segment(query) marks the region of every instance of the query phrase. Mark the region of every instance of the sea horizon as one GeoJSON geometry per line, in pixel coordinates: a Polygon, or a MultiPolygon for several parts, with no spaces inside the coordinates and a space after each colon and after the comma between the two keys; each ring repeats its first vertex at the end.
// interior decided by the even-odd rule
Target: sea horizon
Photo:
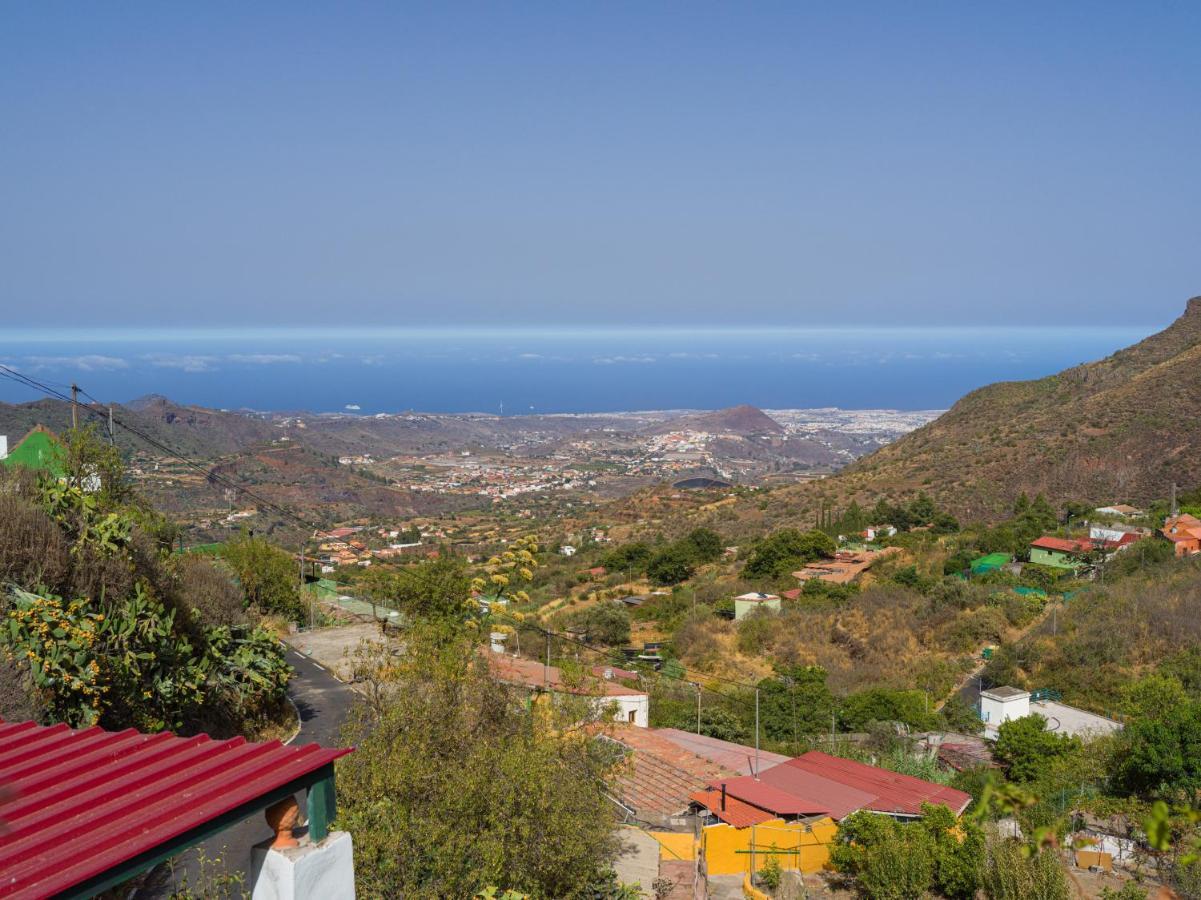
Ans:
{"type": "MultiPolygon", "coordinates": [[[[689,328],[531,328],[463,329],[412,327],[284,328],[9,329],[0,343],[0,362],[60,390],[75,382],[100,401],[125,403],[148,394],[160,394],[182,404],[261,411],[400,413],[584,414],[720,408],[742,404],[778,409],[945,409],[966,392],[994,381],[1036,378],[1107,355],[1157,330],[1157,326],[935,326],[797,326],[726,328],[699,325],[689,328]]],[[[0,382],[0,400],[17,403],[37,398],[33,391],[5,379],[0,382]]]]}

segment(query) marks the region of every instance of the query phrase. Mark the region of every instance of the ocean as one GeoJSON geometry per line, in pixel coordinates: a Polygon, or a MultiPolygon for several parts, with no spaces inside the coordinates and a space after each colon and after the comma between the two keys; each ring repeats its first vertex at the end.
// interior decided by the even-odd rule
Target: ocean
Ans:
{"type": "MultiPolygon", "coordinates": [[[[102,402],[124,402],[149,393],[163,394],[178,402],[230,409],[384,412],[582,413],[662,409],[712,409],[746,403],[765,408],[932,409],[945,407],[970,390],[994,381],[1035,378],[1109,354],[1156,330],[1152,327],[958,328],[781,328],[753,329],[412,329],[390,328],[334,329],[7,331],[0,339],[0,362],[62,390],[73,381],[102,402]]],[[[34,391],[0,378],[0,401],[19,402],[37,398],[34,391]]]]}

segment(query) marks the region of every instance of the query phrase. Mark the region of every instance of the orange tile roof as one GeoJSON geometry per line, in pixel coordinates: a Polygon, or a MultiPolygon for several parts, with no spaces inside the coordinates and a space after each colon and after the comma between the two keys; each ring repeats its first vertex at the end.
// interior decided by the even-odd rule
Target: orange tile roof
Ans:
{"type": "Polygon", "coordinates": [[[1201,520],[1189,514],[1181,514],[1175,517],[1167,519],[1161,532],[1168,540],[1175,541],[1197,540],[1201,538],[1201,520]]]}
{"type": "Polygon", "coordinates": [[[559,668],[524,658],[494,653],[487,653],[489,669],[495,679],[502,682],[537,689],[546,689],[586,696],[644,696],[645,692],[625,687],[610,681],[594,678],[587,678],[582,683],[569,685],[563,678],[559,668]]]}

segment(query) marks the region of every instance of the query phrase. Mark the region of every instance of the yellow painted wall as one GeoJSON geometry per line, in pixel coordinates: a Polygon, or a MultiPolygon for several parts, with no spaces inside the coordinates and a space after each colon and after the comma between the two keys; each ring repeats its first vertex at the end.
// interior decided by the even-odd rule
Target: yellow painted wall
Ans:
{"type": "Polygon", "coordinates": [[[698,840],[690,833],[648,831],[647,833],[660,844],[660,858],[664,860],[695,860],[698,847],[698,840]]]}
{"type": "MultiPolygon", "coordinates": [[[[779,854],[778,858],[783,869],[795,868],[808,874],[823,869],[829,858],[829,846],[833,841],[838,828],[833,820],[827,817],[809,824],[787,823],[779,819],[740,829],[724,824],[708,825],[703,829],[702,845],[707,873],[711,875],[746,874],[750,872],[753,856],[748,852],[753,844],[756,850],[768,850],[774,844],[777,850],[799,849],[799,853],[779,854]]],[[[761,867],[766,855],[755,853],[754,866],[761,867]]]]}

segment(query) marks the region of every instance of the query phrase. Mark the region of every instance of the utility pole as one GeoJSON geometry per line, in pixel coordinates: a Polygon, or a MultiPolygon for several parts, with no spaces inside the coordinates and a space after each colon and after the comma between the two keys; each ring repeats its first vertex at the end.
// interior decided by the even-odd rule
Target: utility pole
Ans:
{"type": "Polygon", "coordinates": [[[1173,480],[1171,487],[1171,497],[1170,514],[1173,518],[1179,515],[1179,511],[1177,505],[1177,485],[1173,480]]]}
{"type": "Polygon", "coordinates": [[[78,385],[73,382],[70,386],[71,394],[71,405],[72,429],[77,431],[78,425],[78,385]]]}
{"type": "Polygon", "coordinates": [[[760,695],[759,688],[756,686],[755,695],[755,778],[758,781],[760,766],[760,751],[759,747],[760,741],[760,727],[759,704],[760,695]]]}
{"type": "Polygon", "coordinates": [[[694,684],[697,691],[697,711],[696,732],[699,736],[701,729],[701,687],[699,682],[694,684]]]}
{"type": "Polygon", "coordinates": [[[110,446],[115,444],[113,416],[113,409],[111,403],[108,408],[108,427],[110,446]]]}
{"type": "Polygon", "coordinates": [[[549,630],[545,630],[546,640],[546,661],[544,671],[544,687],[549,689],[549,671],[551,659],[551,634],[549,630]]]}

